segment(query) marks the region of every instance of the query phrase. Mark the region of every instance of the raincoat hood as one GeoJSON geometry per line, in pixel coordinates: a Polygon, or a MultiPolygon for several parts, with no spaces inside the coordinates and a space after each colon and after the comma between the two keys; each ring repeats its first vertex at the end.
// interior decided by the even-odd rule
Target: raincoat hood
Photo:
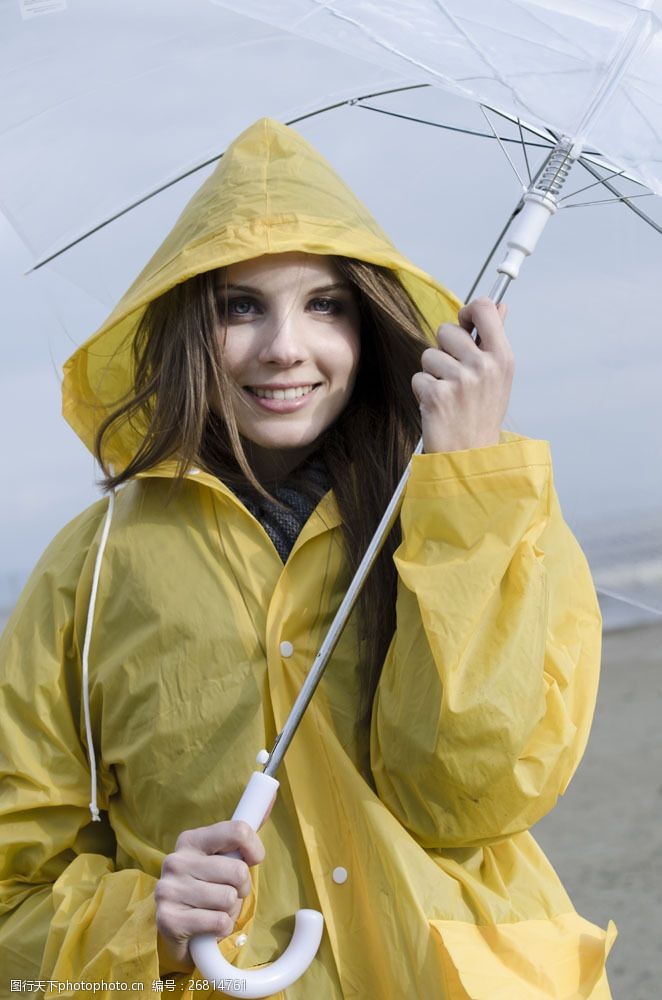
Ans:
{"type": "MultiPolygon", "coordinates": [[[[230,146],[211,175],[189,201],[172,230],[101,328],[64,363],[63,415],[92,452],[97,428],[130,389],[133,381],[132,342],[146,306],[174,286],[198,274],[260,256],[295,251],[353,257],[394,270],[432,329],[455,316],[460,303],[457,298],[400,254],[363,205],[318,152],[293,129],[264,117],[245,130],[230,146]]],[[[126,425],[108,439],[104,457],[114,464],[116,473],[126,466],[138,447],[140,430],[126,425]]]]}

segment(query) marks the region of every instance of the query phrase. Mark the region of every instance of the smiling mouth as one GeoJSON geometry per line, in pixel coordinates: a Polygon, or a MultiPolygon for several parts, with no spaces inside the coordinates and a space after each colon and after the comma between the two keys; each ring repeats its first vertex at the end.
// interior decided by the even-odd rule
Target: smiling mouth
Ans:
{"type": "Polygon", "coordinates": [[[322,383],[318,383],[286,388],[271,389],[248,386],[244,386],[244,389],[250,393],[260,398],[280,400],[292,400],[300,398],[307,395],[322,383]]]}

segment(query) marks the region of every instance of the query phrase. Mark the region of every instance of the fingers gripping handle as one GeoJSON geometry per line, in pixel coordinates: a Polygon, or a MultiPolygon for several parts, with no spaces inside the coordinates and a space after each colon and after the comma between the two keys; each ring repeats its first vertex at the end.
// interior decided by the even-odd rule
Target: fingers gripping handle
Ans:
{"type": "MultiPolygon", "coordinates": [[[[318,911],[307,909],[297,911],[293,936],[285,952],[272,964],[255,969],[238,969],[226,960],[220,952],[214,935],[208,934],[196,936],[190,941],[190,953],[197,968],[207,980],[222,984],[222,992],[229,996],[245,998],[263,998],[286,989],[302,975],[311,963],[319,947],[323,930],[323,917],[318,911]]],[[[277,780],[261,772],[254,772],[231,819],[246,821],[255,831],[260,827],[279,786],[277,780]]],[[[241,857],[239,852],[233,851],[226,856],[241,857]]]]}

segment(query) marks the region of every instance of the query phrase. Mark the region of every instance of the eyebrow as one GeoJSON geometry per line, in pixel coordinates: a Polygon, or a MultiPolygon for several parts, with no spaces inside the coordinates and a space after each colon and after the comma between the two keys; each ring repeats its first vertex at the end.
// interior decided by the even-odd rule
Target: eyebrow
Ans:
{"type": "MultiPolygon", "coordinates": [[[[345,282],[338,282],[336,283],[318,287],[309,290],[307,294],[317,294],[326,293],[339,290],[350,291],[350,285],[345,282]]],[[[253,286],[234,284],[227,284],[227,290],[246,292],[259,295],[264,294],[261,289],[253,286]]]]}

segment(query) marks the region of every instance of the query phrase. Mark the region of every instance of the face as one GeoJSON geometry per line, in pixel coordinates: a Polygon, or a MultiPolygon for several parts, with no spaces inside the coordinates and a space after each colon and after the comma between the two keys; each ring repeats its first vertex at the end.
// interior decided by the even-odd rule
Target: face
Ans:
{"type": "Polygon", "coordinates": [[[229,266],[227,278],[227,332],[220,332],[226,371],[235,384],[234,409],[239,429],[258,479],[286,474],[315,449],[318,439],[345,409],[355,383],[360,351],[359,311],[352,292],[329,257],[302,253],[287,253],[261,257],[229,266]]]}

